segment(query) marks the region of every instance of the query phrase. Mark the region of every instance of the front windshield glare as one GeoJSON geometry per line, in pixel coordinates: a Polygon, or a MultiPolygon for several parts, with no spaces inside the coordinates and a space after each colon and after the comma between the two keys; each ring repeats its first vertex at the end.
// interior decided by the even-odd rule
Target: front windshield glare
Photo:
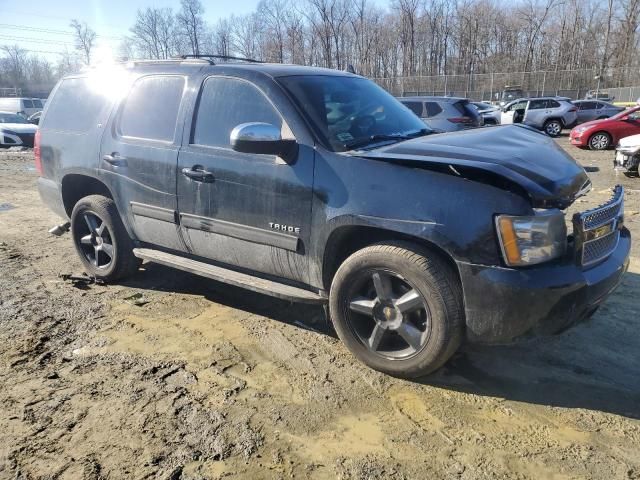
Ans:
{"type": "Polygon", "coordinates": [[[335,152],[351,150],[355,144],[364,146],[370,138],[370,145],[391,141],[388,137],[404,137],[426,132],[427,126],[411,111],[383,89],[367,79],[357,77],[310,75],[282,77],[277,79],[292,96],[322,141],[335,152]]]}

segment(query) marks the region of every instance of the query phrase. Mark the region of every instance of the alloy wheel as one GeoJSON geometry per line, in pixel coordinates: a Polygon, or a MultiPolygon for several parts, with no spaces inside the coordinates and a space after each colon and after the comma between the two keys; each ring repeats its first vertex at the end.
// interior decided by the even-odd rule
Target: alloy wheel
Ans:
{"type": "Polygon", "coordinates": [[[607,148],[609,143],[609,139],[607,135],[605,134],[596,134],[591,138],[590,143],[592,147],[593,148],[597,150],[602,150],[607,148]]]}
{"type": "Polygon", "coordinates": [[[349,325],[362,344],[372,352],[389,359],[404,359],[413,356],[423,348],[429,339],[431,319],[429,308],[421,294],[406,280],[393,272],[385,270],[374,270],[367,272],[356,285],[348,305],[350,311],[348,317],[349,325]]]}
{"type": "Polygon", "coordinates": [[[562,129],[561,123],[554,121],[547,124],[546,129],[547,134],[551,135],[552,136],[556,136],[560,134],[562,129]]]}
{"type": "Polygon", "coordinates": [[[82,221],[78,220],[77,232],[78,243],[87,260],[96,268],[105,269],[111,265],[115,255],[113,242],[111,233],[104,220],[94,213],[90,212],[86,212],[82,214],[82,221]]]}

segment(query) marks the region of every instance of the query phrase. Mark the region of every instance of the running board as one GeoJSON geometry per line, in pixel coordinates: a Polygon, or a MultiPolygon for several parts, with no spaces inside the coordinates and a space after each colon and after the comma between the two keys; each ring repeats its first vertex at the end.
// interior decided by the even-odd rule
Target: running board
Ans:
{"type": "Polygon", "coordinates": [[[319,294],[303,289],[239,272],[156,250],[143,248],[136,248],[132,250],[136,257],[148,261],[175,268],[218,281],[282,299],[296,302],[318,304],[323,304],[327,302],[327,298],[319,294]]]}

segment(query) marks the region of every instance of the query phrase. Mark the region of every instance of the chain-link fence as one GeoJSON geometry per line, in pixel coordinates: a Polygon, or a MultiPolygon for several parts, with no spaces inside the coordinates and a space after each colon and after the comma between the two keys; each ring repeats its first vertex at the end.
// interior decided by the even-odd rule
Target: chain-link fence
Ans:
{"type": "MultiPolygon", "coordinates": [[[[608,68],[600,76],[595,69],[579,70],[564,70],[525,72],[457,75],[417,76],[388,78],[374,78],[373,80],[396,96],[427,95],[442,95],[466,97],[475,100],[493,101],[501,99],[502,93],[506,87],[519,88],[524,96],[565,96],[574,99],[583,98],[589,90],[621,90],[627,89],[627,95],[623,96],[630,99],[626,85],[635,84],[640,76],[640,67],[633,68],[608,68]]],[[[632,100],[619,100],[622,101],[635,101],[636,97],[632,100]]]]}

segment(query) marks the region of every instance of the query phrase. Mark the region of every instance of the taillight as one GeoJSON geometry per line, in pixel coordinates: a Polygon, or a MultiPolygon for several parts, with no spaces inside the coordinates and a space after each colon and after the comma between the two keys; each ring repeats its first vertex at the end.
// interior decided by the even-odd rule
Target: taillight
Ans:
{"type": "Polygon", "coordinates": [[[38,129],[35,134],[34,143],[34,151],[35,163],[35,167],[39,175],[42,176],[43,172],[41,160],[40,135],[40,130],[38,129]]]}
{"type": "Polygon", "coordinates": [[[455,117],[451,118],[448,118],[447,120],[452,123],[462,123],[466,124],[474,122],[473,121],[473,119],[469,117],[455,117]]]}

